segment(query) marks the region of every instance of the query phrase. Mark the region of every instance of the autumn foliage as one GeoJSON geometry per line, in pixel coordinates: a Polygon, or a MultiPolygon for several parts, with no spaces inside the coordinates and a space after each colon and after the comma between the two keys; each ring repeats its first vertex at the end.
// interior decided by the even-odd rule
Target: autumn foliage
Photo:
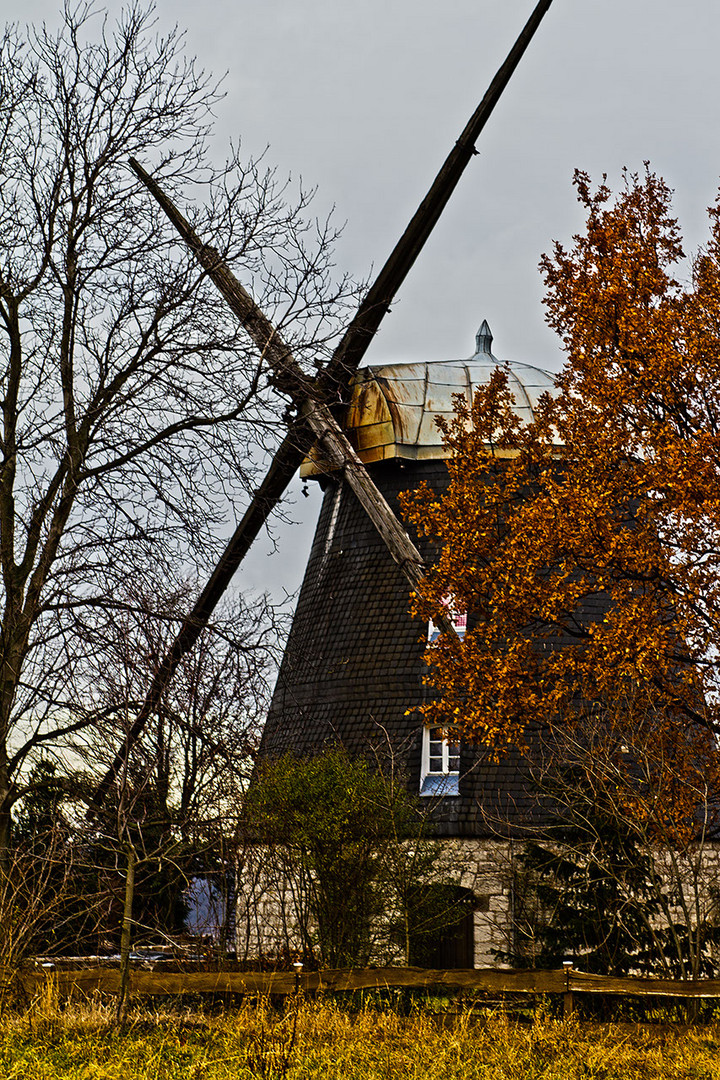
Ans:
{"type": "Polygon", "coordinates": [[[529,729],[603,723],[623,741],[652,745],[659,761],[672,758],[684,776],[705,780],[720,720],[720,202],[710,210],[709,242],[687,266],[667,184],[647,169],[642,176],[626,174],[616,197],[604,182],[594,190],[586,174],[577,172],[574,185],[587,217],[585,228],[568,249],[559,244],[542,260],[548,321],[560,336],[567,358],[553,397],[545,396],[527,427],[518,420],[502,369],[469,405],[458,399],[456,419],[441,426],[450,451],[450,485],[442,497],[424,487],[403,497],[407,520],[438,542],[438,559],[412,601],[416,614],[433,615],[449,598],[469,612],[470,628],[462,643],[443,637],[428,648],[429,679],[437,694],[424,708],[426,722],[457,727],[465,738],[500,750],[523,741],[529,729]]]}

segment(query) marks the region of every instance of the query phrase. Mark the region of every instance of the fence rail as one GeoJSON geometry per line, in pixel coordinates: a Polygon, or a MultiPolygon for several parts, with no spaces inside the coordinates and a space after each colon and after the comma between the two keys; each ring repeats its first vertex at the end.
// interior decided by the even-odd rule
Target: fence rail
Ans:
{"type": "MultiPolygon", "coordinates": [[[[342,969],[300,973],[299,977],[292,972],[220,972],[202,971],[173,973],[133,969],[130,975],[130,993],[144,995],[173,995],[187,993],[226,993],[256,995],[289,995],[300,989],[306,992],[401,988],[428,989],[436,986],[454,990],[482,990],[495,993],[503,992],[537,994],[551,993],[565,995],[566,1010],[572,1009],[572,995],[579,993],[674,997],[702,999],[720,998],[720,979],[676,980],[636,977],[611,977],[566,970],[430,969],[389,967],[357,970],[342,969]]],[[[77,971],[23,972],[17,977],[27,995],[35,994],[49,979],[53,979],[61,995],[73,991],[118,993],[120,989],[120,971],[115,969],[86,969],[77,971]]]]}

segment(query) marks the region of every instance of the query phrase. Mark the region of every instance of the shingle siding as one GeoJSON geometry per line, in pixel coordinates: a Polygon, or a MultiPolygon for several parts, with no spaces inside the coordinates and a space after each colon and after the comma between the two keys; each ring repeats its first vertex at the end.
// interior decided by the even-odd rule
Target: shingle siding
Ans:
{"type": "MultiPolygon", "coordinates": [[[[413,707],[424,701],[424,653],[427,627],[424,621],[410,618],[408,584],[348,486],[344,484],[336,507],[336,481],[327,486],[313,546],[268,717],[260,753],[273,756],[289,750],[308,755],[333,742],[341,742],[351,755],[393,755],[413,792],[419,790],[421,726],[413,707]]],[[[460,796],[426,800],[439,836],[488,836],[504,830],[505,818],[520,829],[533,813],[533,802],[524,785],[522,762],[515,753],[497,763],[483,763],[483,754],[469,745],[462,746],[460,796]]],[[[374,481],[398,513],[398,493],[425,481],[438,493],[448,485],[446,463],[437,460],[412,463],[385,462],[371,468],[374,481]]],[[[413,537],[425,558],[432,559],[432,549],[426,538],[413,537]]]]}

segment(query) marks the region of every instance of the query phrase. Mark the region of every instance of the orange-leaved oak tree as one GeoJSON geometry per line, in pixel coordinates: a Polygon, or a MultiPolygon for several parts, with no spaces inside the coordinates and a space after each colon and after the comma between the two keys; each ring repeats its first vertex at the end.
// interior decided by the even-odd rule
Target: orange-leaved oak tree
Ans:
{"type": "Polygon", "coordinates": [[[415,613],[430,616],[449,601],[469,612],[469,629],[462,642],[443,637],[427,648],[428,678],[436,697],[421,708],[426,722],[456,729],[467,739],[500,750],[525,741],[528,730],[602,724],[631,743],[651,738],[658,761],[673,760],[674,770],[659,770],[669,786],[681,771],[687,788],[688,769],[705,772],[714,758],[715,737],[720,725],[720,202],[710,210],[710,236],[681,281],[685,256],[667,185],[647,168],[642,175],[627,174],[616,197],[604,181],[594,190],[586,173],[576,172],[575,187],[587,217],[584,230],[567,249],[558,243],[542,261],[548,322],[560,335],[567,358],[554,395],[541,399],[529,424],[520,423],[501,368],[469,403],[459,398],[454,420],[441,425],[449,451],[449,486],[441,496],[423,487],[402,497],[406,518],[438,543],[438,558],[412,602],[415,613]]]}

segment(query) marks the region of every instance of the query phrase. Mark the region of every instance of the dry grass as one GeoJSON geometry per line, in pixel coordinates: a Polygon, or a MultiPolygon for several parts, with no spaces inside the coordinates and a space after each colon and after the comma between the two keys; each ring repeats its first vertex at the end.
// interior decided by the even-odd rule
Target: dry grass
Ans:
{"type": "Polygon", "coordinates": [[[533,1023],[515,1023],[499,1012],[481,1013],[468,1009],[445,1024],[433,1013],[418,1011],[409,1017],[371,1006],[351,1012],[332,1002],[302,1002],[280,1014],[265,1004],[249,1003],[221,1014],[134,1011],[122,1031],[114,1027],[114,1006],[99,1002],[74,1005],[63,1011],[49,992],[21,1015],[9,1013],[0,1019],[0,1075],[11,1080],[215,1080],[309,1080],[313,1078],[353,1080],[416,1080],[521,1080],[525,1078],[621,1080],[720,1080],[720,1028],[644,1027],[590,1024],[553,1020],[539,1010],[533,1023]]]}

